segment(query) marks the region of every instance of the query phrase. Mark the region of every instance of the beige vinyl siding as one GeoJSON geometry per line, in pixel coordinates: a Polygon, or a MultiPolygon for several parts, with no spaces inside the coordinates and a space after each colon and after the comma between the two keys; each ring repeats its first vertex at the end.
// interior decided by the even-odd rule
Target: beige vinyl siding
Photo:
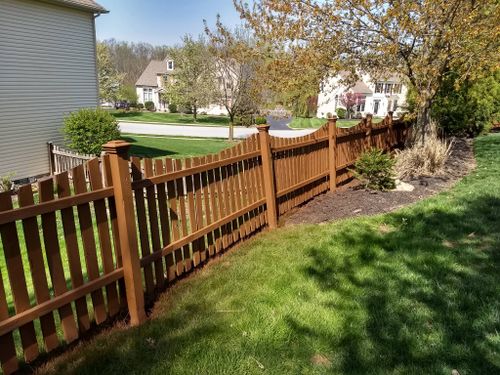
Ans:
{"type": "Polygon", "coordinates": [[[0,176],[14,171],[16,179],[48,173],[49,169],[46,143],[49,141],[62,142],[61,128],[64,116],[68,113],[83,107],[95,107],[98,103],[95,57],[95,42],[94,15],[88,12],[32,0],[0,0],[0,176]]]}

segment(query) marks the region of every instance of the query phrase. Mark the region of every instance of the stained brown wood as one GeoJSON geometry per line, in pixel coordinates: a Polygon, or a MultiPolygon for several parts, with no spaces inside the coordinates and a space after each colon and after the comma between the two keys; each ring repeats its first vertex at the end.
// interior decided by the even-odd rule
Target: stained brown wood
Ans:
{"type": "MultiPolygon", "coordinates": [[[[213,171],[201,172],[203,204],[205,215],[205,219],[206,225],[210,225],[212,222],[212,210],[210,198],[209,183],[209,174],[213,171]]],[[[214,235],[211,231],[206,237],[208,256],[213,256],[215,253],[214,239],[214,235]]],[[[209,159],[208,157],[201,157],[201,164],[207,164],[209,159]]]]}
{"type": "MultiPolygon", "coordinates": [[[[195,213],[196,219],[196,224],[195,228],[196,232],[204,226],[204,213],[202,201],[202,174],[201,173],[193,175],[194,186],[195,192],[195,205],[196,209],[195,213]]],[[[207,251],[205,243],[205,238],[201,237],[193,244],[196,248],[199,255],[199,263],[206,261],[207,257],[207,251]]],[[[193,166],[198,166],[202,164],[200,157],[194,157],[193,160],[193,166]]]]}
{"type": "Polygon", "coordinates": [[[113,190],[115,196],[120,244],[122,253],[123,269],[114,272],[121,271],[125,279],[127,302],[130,318],[131,325],[135,326],[141,324],[146,320],[144,296],[143,290],[138,246],[136,222],[134,213],[133,194],[131,188],[131,178],[129,170],[128,151],[131,144],[121,141],[109,142],[103,146],[104,151],[109,154],[112,179],[114,183],[113,190]]]}
{"type": "MultiPolygon", "coordinates": [[[[143,188],[134,190],[134,194],[137,218],[137,224],[139,231],[140,245],[141,253],[143,257],[147,256],[151,254],[146,214],[146,210],[144,196],[144,192],[143,188]]],[[[148,300],[152,300],[154,296],[154,289],[155,289],[152,265],[147,265],[144,269],[144,276],[146,289],[146,293],[148,300]]],[[[136,157],[131,157],[132,177],[133,181],[139,181],[143,180],[142,175],[141,160],[136,157]]]]}
{"type": "MultiPolygon", "coordinates": [[[[94,201],[94,208],[100,246],[101,257],[104,273],[110,273],[115,269],[113,257],[112,246],[110,234],[110,230],[105,199],[94,201]]],[[[93,159],[87,163],[90,179],[91,190],[98,190],[103,188],[102,174],[101,173],[98,159],[93,159]]],[[[108,285],[106,288],[107,304],[109,315],[112,317],[116,315],[120,310],[120,302],[116,285],[108,285]]]]}
{"type": "MultiPolygon", "coordinates": [[[[219,167],[214,169],[214,173],[215,187],[217,199],[217,206],[218,210],[216,210],[217,214],[217,220],[225,216],[225,206],[223,185],[221,168],[219,167]]],[[[216,237],[216,246],[219,252],[223,250],[227,247],[227,229],[224,225],[219,228],[219,233],[216,237]]],[[[219,159],[219,155],[214,155],[213,158],[216,163],[219,159]]]]}
{"type": "MultiPolygon", "coordinates": [[[[73,208],[64,208],[61,212],[66,248],[66,252],[68,259],[69,269],[73,288],[80,287],[84,282],[82,272],[82,267],[80,259],[77,235],[73,208]]],[[[90,320],[88,312],[86,299],[84,298],[75,301],[75,305],[78,325],[80,332],[86,332],[90,327],[90,320]]],[[[63,198],[67,197],[71,194],[68,175],[67,173],[62,173],[55,176],[55,181],[59,198],[63,198]]]]}
{"type": "MultiPolygon", "coordinates": [[[[169,214],[171,222],[172,232],[172,240],[177,241],[181,236],[181,224],[179,219],[180,215],[179,206],[177,202],[178,198],[176,189],[176,185],[174,181],[169,181],[167,184],[167,192],[168,198],[169,214]]],[[[184,264],[182,250],[181,248],[177,248],[173,254],[175,263],[174,268],[175,274],[179,276],[184,272],[184,264]]],[[[175,167],[174,163],[172,159],[165,159],[165,169],[167,173],[173,172],[175,167]]],[[[176,275],[171,275],[171,271],[166,270],[169,272],[169,280],[173,279],[176,275]]],[[[167,259],[167,266],[169,264],[167,259]]]]}
{"type": "MultiPolygon", "coordinates": [[[[80,232],[83,244],[88,280],[96,280],[100,275],[99,265],[97,257],[97,249],[94,232],[90,204],[86,203],[78,206],[77,209],[80,226],[80,232]]],[[[102,290],[97,290],[92,293],[91,298],[93,303],[95,320],[98,325],[107,319],[106,307],[102,290]]],[[[81,165],[72,169],[73,183],[75,193],[79,194],[87,192],[87,186],[84,167],[81,165]]]]}
{"type": "Polygon", "coordinates": [[[274,174],[272,156],[270,145],[269,130],[269,126],[258,126],[260,141],[260,147],[262,158],[263,178],[267,207],[267,219],[269,227],[272,229],[276,228],[278,223],[274,179],[274,174]]]}
{"type": "MultiPolygon", "coordinates": [[[[157,192],[158,206],[160,221],[160,230],[163,246],[167,246],[171,241],[171,233],[169,216],[168,212],[166,184],[164,183],[157,184],[157,192]]],[[[165,258],[166,277],[169,282],[173,281],[176,277],[176,272],[174,254],[170,254],[165,258]]],[[[161,159],[155,159],[155,175],[161,175],[166,173],[165,164],[161,159]]]]}
{"type": "MultiPolygon", "coordinates": [[[[158,215],[157,207],[156,190],[156,185],[146,187],[147,202],[149,222],[151,237],[152,252],[159,251],[162,247],[160,237],[158,215]]],[[[160,257],[154,264],[154,269],[156,285],[157,290],[159,291],[163,289],[165,285],[165,278],[164,276],[165,272],[163,264],[163,261],[160,257]]],[[[144,159],[145,177],[147,179],[154,176],[152,159],[144,159]]]]}
{"type": "MultiPolygon", "coordinates": [[[[47,278],[48,276],[45,271],[45,265],[43,257],[43,253],[37,219],[35,218],[23,219],[23,228],[25,241],[35,295],[36,303],[40,304],[50,299],[50,293],[47,278]]],[[[52,311],[48,314],[40,317],[40,323],[46,351],[50,352],[59,346],[59,338],[58,340],[54,317],[52,311]]],[[[18,197],[19,207],[34,205],[33,192],[30,184],[19,187],[18,197]]]]}
{"type": "MultiPolygon", "coordinates": [[[[8,375],[12,374],[18,370],[18,363],[14,341],[13,336],[10,330],[4,334],[0,336],[0,363],[4,374],[8,375]]],[[[5,287],[4,289],[2,274],[0,268],[0,325],[9,318],[9,313],[6,298],[5,287]]]]}
{"type": "MultiPolygon", "coordinates": [[[[179,204],[180,214],[182,219],[181,224],[182,232],[182,236],[185,237],[189,234],[188,233],[187,212],[186,207],[187,191],[185,189],[184,181],[181,177],[177,181],[177,190],[179,198],[179,204]]],[[[192,262],[192,257],[190,248],[188,244],[183,246],[183,255],[185,271],[187,272],[191,270],[193,265],[192,262]]],[[[183,168],[182,164],[180,160],[175,160],[175,171],[179,171],[183,168]]]]}
{"type": "MultiPolygon", "coordinates": [[[[15,222],[0,226],[0,235],[3,245],[6,265],[15,307],[17,314],[25,311],[31,307],[27,288],[17,230],[15,222]]],[[[35,359],[38,355],[38,345],[33,323],[31,322],[20,328],[21,341],[23,349],[25,360],[29,362],[35,359]]],[[[0,211],[13,210],[13,206],[10,192],[0,193],[0,211]]]]}
{"type": "MultiPolygon", "coordinates": [[[[116,204],[114,195],[108,198],[109,218],[111,226],[113,241],[113,245],[116,267],[119,268],[123,267],[120,236],[116,211],[116,204]]],[[[113,182],[110,161],[110,155],[107,154],[102,156],[102,162],[105,186],[108,187],[113,187],[113,182]]],[[[121,310],[127,308],[127,301],[125,285],[125,281],[122,278],[118,283],[121,310]]]]}
{"type": "MultiPolygon", "coordinates": [[[[55,296],[61,295],[67,292],[66,279],[61,259],[55,212],[42,214],[42,228],[47,262],[55,296]]],[[[78,331],[70,304],[59,307],[59,314],[66,342],[71,342],[78,338],[78,331]]],[[[54,187],[53,178],[38,181],[38,188],[40,203],[54,200],[54,187]]]]}

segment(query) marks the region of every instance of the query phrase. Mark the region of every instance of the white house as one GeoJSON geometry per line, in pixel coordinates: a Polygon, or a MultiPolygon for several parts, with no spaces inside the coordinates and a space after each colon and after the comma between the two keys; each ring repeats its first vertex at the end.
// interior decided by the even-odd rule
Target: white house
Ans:
{"type": "Polygon", "coordinates": [[[318,98],[318,105],[317,116],[321,118],[327,117],[328,113],[335,114],[338,108],[345,108],[342,98],[345,93],[349,92],[355,94],[357,101],[354,111],[356,117],[362,117],[369,113],[374,115],[374,117],[385,117],[389,111],[393,111],[396,115],[403,110],[406,103],[407,88],[402,79],[395,75],[384,78],[375,79],[366,74],[361,74],[361,80],[357,81],[353,86],[347,86],[340,81],[346,77],[346,73],[341,72],[338,76],[332,77],[321,84],[320,91],[318,98]]]}
{"type": "MultiPolygon", "coordinates": [[[[136,82],[136,91],[138,98],[138,102],[143,104],[148,101],[152,101],[155,105],[156,111],[168,112],[168,103],[162,100],[161,94],[164,92],[164,80],[174,79],[175,71],[175,66],[174,61],[168,58],[161,61],[157,60],[152,60],[136,82]]],[[[199,114],[204,112],[211,115],[216,115],[227,114],[227,110],[223,107],[217,104],[213,104],[205,108],[199,108],[199,114]]]]}
{"type": "Polygon", "coordinates": [[[108,11],[91,0],[0,0],[0,115],[0,176],[15,173],[15,180],[49,173],[49,162],[47,154],[47,142],[62,140],[61,129],[65,115],[82,107],[96,107],[98,103],[98,82],[96,64],[95,37],[95,17],[108,11]]]}

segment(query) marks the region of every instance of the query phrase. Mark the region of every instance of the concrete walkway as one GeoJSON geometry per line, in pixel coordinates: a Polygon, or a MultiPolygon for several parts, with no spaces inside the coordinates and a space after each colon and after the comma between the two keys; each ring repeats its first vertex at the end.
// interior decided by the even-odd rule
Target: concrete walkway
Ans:
{"type": "MultiPolygon", "coordinates": [[[[131,122],[119,122],[120,130],[124,133],[148,135],[180,136],[206,138],[227,138],[229,133],[229,127],[201,126],[195,126],[173,125],[131,122]]],[[[304,129],[302,130],[270,130],[270,134],[278,137],[289,138],[301,136],[309,134],[317,129],[304,129]]],[[[251,135],[258,133],[257,128],[234,127],[234,136],[239,139],[246,138],[251,135]]]]}

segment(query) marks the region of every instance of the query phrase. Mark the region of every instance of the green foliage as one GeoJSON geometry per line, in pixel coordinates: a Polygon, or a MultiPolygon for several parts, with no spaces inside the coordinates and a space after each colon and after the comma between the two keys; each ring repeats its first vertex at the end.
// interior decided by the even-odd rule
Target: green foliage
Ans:
{"type": "Polygon", "coordinates": [[[239,115],[234,116],[233,125],[238,126],[243,126],[248,127],[252,125],[253,123],[253,119],[251,115],[243,114],[239,115]]]}
{"type": "Polygon", "coordinates": [[[434,102],[432,109],[432,115],[446,134],[460,136],[476,136],[489,130],[492,123],[500,120],[500,69],[496,73],[473,82],[467,81],[457,86],[457,79],[456,74],[449,74],[444,81],[442,86],[434,102]]]}
{"type": "Polygon", "coordinates": [[[354,164],[355,168],[353,171],[355,177],[363,183],[366,188],[377,190],[387,190],[395,188],[394,172],[393,169],[395,164],[395,160],[390,155],[386,154],[380,149],[371,149],[370,151],[364,152],[354,164]]]}
{"type": "Polygon", "coordinates": [[[111,59],[109,48],[106,44],[98,42],[96,46],[96,51],[99,85],[99,95],[102,100],[115,102],[118,99],[123,79],[123,75],[117,71],[111,59]]]}
{"type": "Polygon", "coordinates": [[[155,111],[155,105],[153,101],[146,101],[144,104],[145,109],[149,111],[155,111]]]}
{"type": "Polygon", "coordinates": [[[347,113],[346,109],[342,108],[337,108],[336,113],[337,113],[337,117],[340,119],[345,119],[347,114],[347,113]]]}
{"type": "Polygon", "coordinates": [[[119,90],[118,93],[118,100],[125,101],[126,101],[132,105],[132,103],[137,103],[138,99],[138,97],[135,86],[127,85],[122,85],[119,90]]]}
{"type": "Polygon", "coordinates": [[[178,111],[177,105],[174,103],[170,103],[168,106],[169,112],[172,113],[177,113],[178,111]]]}
{"type": "Polygon", "coordinates": [[[0,176],[0,192],[7,192],[12,190],[13,185],[12,180],[15,175],[16,174],[11,172],[6,175],[2,176],[0,176]]]}
{"type": "Polygon", "coordinates": [[[117,121],[109,112],[99,109],[83,109],[72,113],[64,119],[64,123],[63,132],[67,143],[70,148],[80,153],[98,155],[101,153],[102,145],[112,140],[120,138],[120,132],[117,121]]]}
{"type": "Polygon", "coordinates": [[[259,116],[255,118],[255,123],[256,125],[260,125],[267,124],[267,120],[266,117],[259,116]]]}
{"type": "Polygon", "coordinates": [[[142,103],[137,103],[137,108],[140,110],[144,109],[144,104],[142,103]]]}

